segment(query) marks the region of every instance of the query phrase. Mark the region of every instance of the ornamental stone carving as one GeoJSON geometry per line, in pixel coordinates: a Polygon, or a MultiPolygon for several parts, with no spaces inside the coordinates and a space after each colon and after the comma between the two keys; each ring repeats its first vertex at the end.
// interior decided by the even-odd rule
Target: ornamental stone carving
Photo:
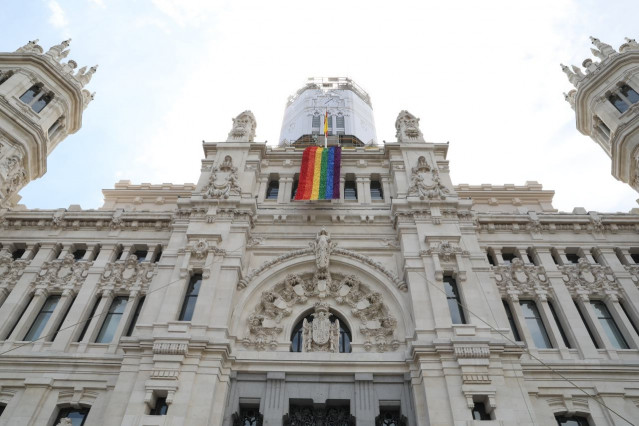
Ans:
{"type": "Polygon", "coordinates": [[[191,254],[191,260],[197,262],[203,262],[207,257],[210,252],[218,255],[222,255],[226,254],[226,251],[217,247],[210,246],[208,242],[204,239],[200,239],[196,241],[191,243],[187,247],[191,254]]]}
{"type": "Polygon", "coordinates": [[[423,251],[423,254],[432,255],[438,255],[441,262],[448,263],[456,262],[455,261],[456,254],[468,256],[469,254],[468,250],[463,250],[460,246],[447,240],[443,240],[433,245],[428,249],[423,251]]]}
{"type": "Polygon", "coordinates": [[[101,291],[109,290],[130,292],[135,291],[146,293],[150,282],[157,269],[156,264],[148,262],[138,262],[137,256],[130,254],[124,262],[120,261],[112,262],[107,264],[104,271],[100,277],[98,288],[101,291]]]}
{"type": "Polygon", "coordinates": [[[626,270],[631,276],[631,278],[637,287],[639,287],[639,265],[625,265],[624,267],[626,270]]]}
{"type": "Polygon", "coordinates": [[[510,265],[501,265],[493,267],[496,282],[502,296],[507,297],[512,300],[517,300],[521,297],[526,297],[541,298],[545,300],[550,289],[550,284],[544,268],[540,266],[530,265],[525,265],[521,259],[515,258],[510,265]]]}
{"type": "Polygon", "coordinates": [[[412,168],[412,171],[410,179],[410,185],[408,191],[409,195],[417,196],[421,199],[436,199],[434,198],[444,199],[450,194],[450,190],[441,183],[439,172],[435,167],[431,167],[423,156],[418,159],[417,166],[412,168]]]}
{"type": "Polygon", "coordinates": [[[208,183],[203,192],[203,198],[225,199],[231,196],[240,196],[240,189],[238,181],[237,167],[234,167],[230,156],[226,156],[223,162],[219,165],[212,168],[208,183]]]}
{"type": "Polygon", "coordinates": [[[4,250],[0,253],[0,284],[1,282],[0,288],[11,291],[20,277],[23,273],[25,268],[29,263],[29,261],[20,259],[14,260],[11,254],[8,251],[4,250]]]}
{"type": "Polygon", "coordinates": [[[36,289],[57,290],[64,290],[77,291],[87,277],[89,268],[93,265],[93,261],[75,261],[73,254],[66,254],[63,258],[50,261],[44,262],[38,275],[35,280],[34,284],[36,289]]]}
{"type": "Polygon", "coordinates": [[[262,293],[259,303],[248,319],[248,336],[242,340],[245,346],[261,350],[268,347],[274,350],[277,346],[277,339],[282,330],[280,324],[283,318],[291,315],[293,305],[306,305],[312,299],[323,302],[332,299],[338,304],[350,306],[352,315],[361,322],[360,331],[367,339],[364,343],[365,350],[369,350],[374,346],[381,352],[399,348],[399,342],[394,338],[397,322],[384,303],[381,294],[372,292],[354,275],[342,277],[338,275],[332,277],[330,273],[306,273],[304,276],[290,274],[283,280],[262,293]]]}
{"type": "Polygon", "coordinates": [[[329,235],[324,229],[317,234],[316,241],[309,242],[309,248],[298,249],[283,254],[262,264],[262,265],[251,271],[243,278],[238,281],[238,289],[243,289],[258,275],[265,270],[269,268],[292,258],[303,256],[312,253],[316,255],[316,265],[319,271],[324,271],[324,264],[328,269],[330,255],[340,255],[354,259],[370,266],[377,270],[383,274],[394,283],[396,287],[402,291],[407,291],[407,285],[398,275],[389,270],[380,263],[369,257],[343,248],[337,247],[336,243],[331,242],[329,235]]]}
{"type": "Polygon", "coordinates": [[[576,265],[568,265],[558,266],[561,272],[566,286],[573,297],[588,298],[594,297],[603,298],[608,296],[616,300],[621,289],[610,267],[590,264],[586,258],[580,258],[576,265]]]}
{"type": "Polygon", "coordinates": [[[35,40],[29,42],[23,46],[16,50],[16,53],[34,53],[41,54],[43,53],[43,49],[42,47],[38,45],[39,39],[35,39],[35,40]]]}
{"type": "Polygon", "coordinates": [[[329,318],[330,315],[328,303],[322,302],[317,302],[314,306],[313,320],[309,323],[306,318],[303,320],[302,335],[302,352],[339,352],[339,341],[340,327],[338,318],[332,324],[329,318]]]}
{"type": "Polygon", "coordinates": [[[257,125],[256,120],[252,112],[248,110],[246,110],[233,119],[233,126],[228,135],[227,142],[254,142],[255,136],[255,132],[257,125]]]}
{"type": "Polygon", "coordinates": [[[397,117],[395,125],[397,141],[401,143],[412,142],[424,142],[423,135],[419,127],[419,119],[412,114],[405,110],[402,110],[397,117]]]}

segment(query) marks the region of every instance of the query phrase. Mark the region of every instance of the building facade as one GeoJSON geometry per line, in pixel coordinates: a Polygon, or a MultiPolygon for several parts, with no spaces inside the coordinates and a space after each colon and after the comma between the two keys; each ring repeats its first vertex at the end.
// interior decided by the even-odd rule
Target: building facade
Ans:
{"type": "MultiPolygon", "coordinates": [[[[397,142],[368,143],[371,129],[350,131],[359,142],[342,146],[339,200],[293,201],[304,147],[314,142],[313,112],[300,119],[308,129],[292,138],[283,127],[280,147],[255,141],[256,118],[247,110],[236,117],[225,142],[204,142],[200,177],[196,184],[135,185],[123,180],[104,192],[105,203],[99,210],[5,208],[0,213],[0,425],[124,425],[128,426],[261,425],[622,425],[639,418],[639,214],[557,211],[552,206],[553,193],[535,182],[504,186],[452,184],[446,144],[425,141],[417,117],[403,110],[396,119],[397,142]]],[[[332,89],[345,99],[363,99],[356,86],[330,86],[314,94],[332,98],[332,89]]],[[[305,95],[291,100],[286,110],[302,111],[305,95]]]]}

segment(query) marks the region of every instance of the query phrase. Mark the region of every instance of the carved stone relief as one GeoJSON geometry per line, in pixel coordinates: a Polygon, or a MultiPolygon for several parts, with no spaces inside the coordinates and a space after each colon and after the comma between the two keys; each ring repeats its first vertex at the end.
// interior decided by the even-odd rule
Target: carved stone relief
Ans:
{"type": "Polygon", "coordinates": [[[246,110],[233,119],[233,126],[228,135],[227,142],[254,142],[255,136],[255,130],[257,126],[256,120],[252,112],[248,110],[246,110]]]}
{"type": "Polygon", "coordinates": [[[418,160],[417,166],[412,168],[408,193],[410,195],[418,196],[421,199],[433,199],[435,198],[444,199],[450,194],[450,190],[443,185],[439,176],[439,172],[436,167],[431,167],[422,155],[418,160]]]}
{"type": "Polygon", "coordinates": [[[44,262],[39,273],[34,282],[35,289],[44,289],[48,291],[55,290],[67,290],[77,292],[87,276],[89,268],[93,265],[93,262],[83,261],[75,261],[73,254],[66,254],[63,259],[57,259],[50,261],[44,262]]]}
{"type": "Polygon", "coordinates": [[[540,266],[530,265],[525,265],[520,259],[515,258],[510,265],[501,265],[493,267],[493,271],[495,275],[496,282],[502,296],[510,299],[516,301],[521,297],[541,298],[545,300],[550,289],[550,284],[544,268],[540,266]]]}
{"type": "Polygon", "coordinates": [[[237,167],[234,167],[230,156],[226,156],[222,163],[212,168],[207,186],[203,190],[203,198],[225,199],[231,196],[236,196],[240,195],[240,189],[238,181],[237,167]]]}
{"type": "MultiPolygon", "coordinates": [[[[248,318],[248,336],[242,340],[245,346],[263,350],[268,346],[272,349],[277,348],[277,339],[282,330],[280,324],[283,318],[291,315],[294,305],[307,305],[310,299],[320,299],[315,305],[316,314],[320,320],[317,326],[305,324],[304,333],[308,336],[305,341],[305,351],[317,350],[334,351],[330,341],[316,336],[325,331],[330,334],[328,325],[323,320],[330,307],[327,300],[332,299],[335,303],[349,306],[354,317],[361,321],[360,331],[367,339],[364,346],[367,351],[375,345],[380,352],[399,348],[399,343],[394,337],[397,322],[383,302],[382,294],[370,291],[356,275],[343,276],[329,272],[329,259],[331,252],[338,250],[330,239],[330,235],[323,229],[317,234],[316,241],[311,243],[311,247],[308,251],[314,252],[316,257],[316,269],[314,273],[306,273],[302,275],[288,274],[286,278],[261,294],[260,302],[248,318]],[[312,327],[323,327],[321,331],[312,327]]],[[[339,323],[336,330],[339,339],[339,323]]]]}
{"type": "Polygon", "coordinates": [[[6,289],[7,291],[11,291],[24,271],[25,267],[29,264],[28,260],[13,259],[11,253],[5,250],[0,253],[0,289],[6,289]]]}
{"type": "Polygon", "coordinates": [[[608,296],[616,300],[621,290],[620,286],[615,277],[610,267],[599,265],[591,265],[586,258],[580,258],[577,265],[564,265],[559,267],[566,285],[566,286],[573,297],[589,298],[594,297],[602,298],[608,296]]]}
{"type": "Polygon", "coordinates": [[[455,256],[458,254],[468,256],[469,254],[468,250],[463,250],[460,246],[447,240],[444,240],[440,242],[433,245],[428,249],[423,252],[428,255],[432,255],[437,254],[441,262],[446,263],[450,263],[455,262],[455,256]]]}
{"type": "Polygon", "coordinates": [[[310,323],[305,318],[303,321],[302,346],[303,352],[339,352],[339,333],[340,327],[338,318],[332,324],[329,318],[330,315],[328,302],[315,302],[314,308],[313,319],[310,323]]]}
{"type": "Polygon", "coordinates": [[[137,256],[130,254],[124,262],[117,261],[106,264],[104,271],[100,277],[98,284],[99,291],[112,290],[117,292],[122,291],[129,293],[134,291],[138,291],[144,294],[148,289],[149,284],[153,276],[157,270],[157,265],[149,262],[138,262],[137,256]]]}
{"type": "Polygon", "coordinates": [[[419,119],[412,114],[405,110],[402,110],[397,117],[395,125],[397,141],[401,143],[404,142],[424,142],[423,135],[419,127],[419,119]]]}

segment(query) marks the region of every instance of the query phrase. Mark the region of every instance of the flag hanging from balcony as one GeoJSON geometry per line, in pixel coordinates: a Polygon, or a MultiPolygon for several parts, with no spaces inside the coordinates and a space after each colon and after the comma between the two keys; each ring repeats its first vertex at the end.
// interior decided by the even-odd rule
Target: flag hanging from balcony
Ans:
{"type": "Polygon", "coordinates": [[[297,191],[295,196],[295,200],[327,200],[340,198],[340,177],[341,155],[341,147],[330,147],[326,148],[314,146],[306,147],[303,154],[297,191]]]}

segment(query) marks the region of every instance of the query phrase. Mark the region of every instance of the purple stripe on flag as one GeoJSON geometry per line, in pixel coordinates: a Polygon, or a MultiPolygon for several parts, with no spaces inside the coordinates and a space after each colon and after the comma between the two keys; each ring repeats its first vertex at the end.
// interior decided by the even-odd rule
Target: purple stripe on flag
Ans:
{"type": "Polygon", "coordinates": [[[341,147],[334,147],[333,174],[333,184],[332,199],[340,199],[340,183],[341,147]]]}

